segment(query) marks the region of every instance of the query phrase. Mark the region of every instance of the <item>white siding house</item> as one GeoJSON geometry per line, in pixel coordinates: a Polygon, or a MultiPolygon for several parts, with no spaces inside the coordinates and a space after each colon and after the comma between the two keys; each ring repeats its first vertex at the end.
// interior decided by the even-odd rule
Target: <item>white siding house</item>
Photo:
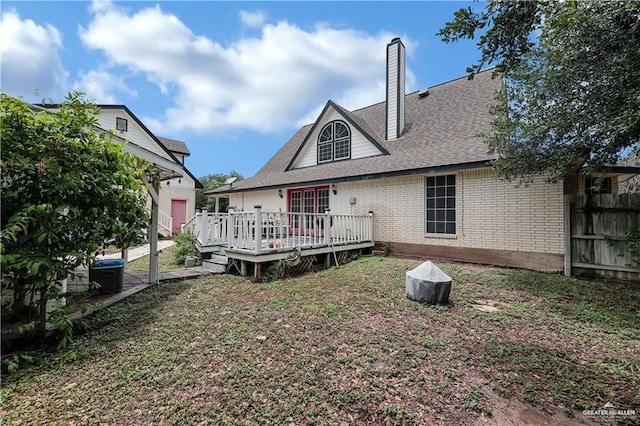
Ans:
{"type": "Polygon", "coordinates": [[[159,232],[163,235],[168,236],[180,232],[182,224],[195,215],[195,209],[196,189],[202,188],[202,184],[192,175],[185,165],[185,157],[189,156],[189,150],[184,142],[166,138],[156,137],[125,105],[99,105],[101,111],[98,117],[98,125],[103,129],[113,131],[121,138],[139,147],[176,164],[180,165],[182,176],[161,182],[159,194],[159,232]]]}

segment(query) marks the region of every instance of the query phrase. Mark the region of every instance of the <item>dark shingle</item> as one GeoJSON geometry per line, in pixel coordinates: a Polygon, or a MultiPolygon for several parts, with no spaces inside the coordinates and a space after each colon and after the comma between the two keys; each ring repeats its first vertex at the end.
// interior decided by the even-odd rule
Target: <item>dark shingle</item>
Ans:
{"type": "MultiPolygon", "coordinates": [[[[303,126],[253,177],[234,183],[232,191],[237,191],[326,181],[355,180],[362,177],[379,177],[392,174],[399,175],[449,168],[463,168],[485,163],[495,158],[495,154],[489,152],[481,134],[491,131],[492,118],[488,108],[495,103],[495,92],[502,84],[501,80],[492,78],[493,69],[476,74],[472,81],[464,77],[429,88],[429,95],[420,99],[417,92],[407,95],[405,101],[405,129],[400,138],[385,141],[385,102],[350,112],[346,111],[354,121],[385,149],[390,154],[323,164],[299,169],[285,170],[313,125],[303,126]]],[[[229,192],[230,188],[226,186],[210,191],[214,193],[229,192]]]]}
{"type": "Polygon", "coordinates": [[[161,143],[170,151],[184,155],[191,155],[185,142],[163,137],[158,137],[161,143]]]}

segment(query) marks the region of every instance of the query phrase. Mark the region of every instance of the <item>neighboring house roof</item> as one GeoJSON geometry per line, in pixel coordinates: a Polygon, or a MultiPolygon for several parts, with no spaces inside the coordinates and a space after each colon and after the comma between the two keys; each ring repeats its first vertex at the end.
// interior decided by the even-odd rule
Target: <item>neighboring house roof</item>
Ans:
{"type": "Polygon", "coordinates": [[[157,137],[163,145],[172,152],[188,156],[191,154],[185,142],[163,137],[157,137]]]}
{"type": "MultiPolygon", "coordinates": [[[[173,153],[180,154],[180,155],[189,156],[190,152],[185,142],[163,137],[158,137],[159,141],[169,150],[173,153]]],[[[203,184],[184,166],[184,171],[188,174],[195,183],[195,187],[199,189],[203,189],[203,184]]]]}
{"type": "MultiPolygon", "coordinates": [[[[172,161],[180,166],[184,172],[194,180],[195,184],[195,188],[202,189],[203,187],[202,183],[196,178],[190,172],[176,157],[171,150],[166,147],[155,134],[154,134],[138,119],[136,115],[131,112],[126,105],[99,104],[97,105],[100,109],[111,110],[123,110],[137,123],[139,127],[150,136],[164,152],[166,152],[172,161]]],[[[39,108],[43,108],[47,110],[52,109],[58,109],[62,106],[59,104],[34,104],[35,107],[39,108]]]]}
{"type": "Polygon", "coordinates": [[[173,154],[170,150],[161,143],[157,136],[150,131],[138,118],[137,116],[130,111],[126,105],[119,105],[101,104],[96,105],[101,109],[105,109],[115,110],[120,109],[125,111],[138,125],[145,132],[176,162],[181,165],[181,163],[173,154]]]}
{"type": "MultiPolygon", "coordinates": [[[[168,159],[161,156],[157,153],[137,144],[127,140],[118,135],[96,125],[95,127],[97,131],[103,133],[109,138],[117,141],[123,144],[125,152],[131,153],[143,158],[156,166],[159,173],[160,180],[167,180],[175,178],[179,178],[183,176],[184,168],[181,163],[176,161],[175,157],[168,159]]],[[[60,108],[61,104],[28,104],[30,109],[37,112],[56,113],[60,108]]]]}
{"type": "Polygon", "coordinates": [[[330,101],[327,106],[331,105],[352,125],[365,135],[369,141],[380,147],[381,155],[327,163],[296,169],[290,168],[316,124],[305,125],[252,177],[207,192],[217,194],[295,185],[348,181],[488,166],[490,161],[496,158],[495,154],[489,152],[481,134],[491,131],[492,117],[489,112],[489,106],[495,103],[495,94],[502,84],[502,79],[492,78],[493,70],[486,70],[475,75],[473,81],[464,77],[431,87],[427,96],[421,96],[416,92],[406,95],[405,129],[399,138],[385,141],[385,102],[350,112],[330,101]]]}
{"type": "MultiPolygon", "coordinates": [[[[155,135],[124,105],[104,105],[100,104],[102,105],[97,105],[102,109],[122,109],[127,112],[141,128],[153,138],[158,144],[164,150],[179,164],[181,164],[183,169],[187,175],[191,177],[195,184],[195,188],[202,189],[203,185],[182,163],[175,157],[174,152],[178,152],[171,149],[160,140],[166,138],[160,138],[155,135]]],[[[180,142],[180,143],[184,144],[184,142],[180,142]]]]}

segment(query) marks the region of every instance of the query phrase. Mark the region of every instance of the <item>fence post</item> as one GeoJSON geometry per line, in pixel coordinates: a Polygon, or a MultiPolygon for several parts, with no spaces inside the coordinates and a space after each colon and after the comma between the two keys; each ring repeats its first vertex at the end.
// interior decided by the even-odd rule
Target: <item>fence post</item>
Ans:
{"type": "Polygon", "coordinates": [[[368,226],[368,237],[370,241],[374,241],[373,234],[373,219],[374,213],[373,211],[369,211],[368,213],[369,217],[368,226]]]}
{"type": "Polygon", "coordinates": [[[261,205],[254,206],[255,211],[254,224],[254,234],[255,250],[256,254],[260,254],[261,249],[262,237],[262,222],[261,209],[261,205]]]}
{"type": "Polygon", "coordinates": [[[564,200],[564,239],[565,237],[564,246],[564,276],[571,276],[572,272],[572,240],[571,217],[571,195],[565,195],[564,200]]]}

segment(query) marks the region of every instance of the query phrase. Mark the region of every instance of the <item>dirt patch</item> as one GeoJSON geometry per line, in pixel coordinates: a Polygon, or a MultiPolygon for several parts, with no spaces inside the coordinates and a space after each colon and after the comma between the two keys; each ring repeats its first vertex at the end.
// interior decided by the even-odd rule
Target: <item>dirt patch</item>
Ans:
{"type": "Polygon", "coordinates": [[[550,415],[537,408],[523,402],[515,398],[506,399],[489,389],[485,389],[484,394],[491,413],[491,417],[483,414],[475,421],[474,426],[487,425],[516,426],[541,425],[566,426],[595,425],[597,424],[579,414],[574,418],[570,418],[560,411],[550,415]]]}

